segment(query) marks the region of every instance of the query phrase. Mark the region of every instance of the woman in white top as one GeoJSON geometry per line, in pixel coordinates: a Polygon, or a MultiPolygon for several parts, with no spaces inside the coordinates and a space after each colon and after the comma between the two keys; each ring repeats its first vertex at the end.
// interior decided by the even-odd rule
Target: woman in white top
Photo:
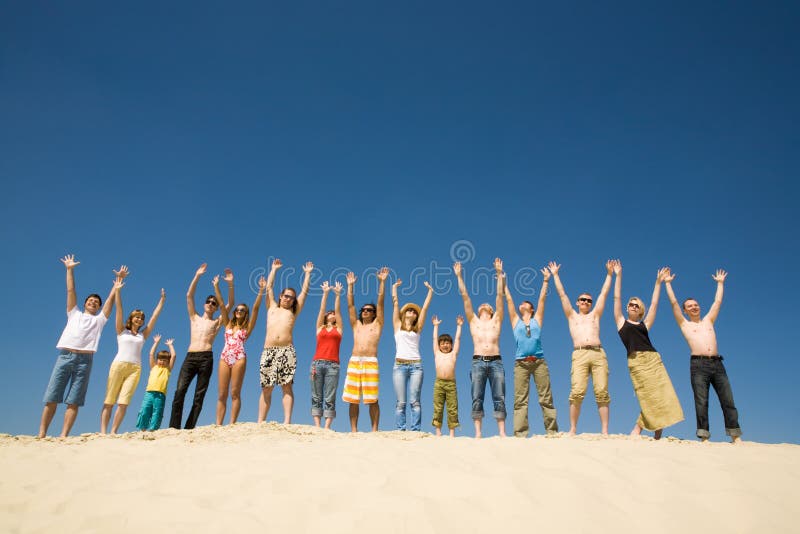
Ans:
{"type": "Polygon", "coordinates": [[[429,289],[421,310],[418,305],[409,302],[399,309],[397,290],[402,281],[398,279],[392,286],[393,314],[393,323],[396,346],[396,357],[393,369],[393,383],[397,399],[395,414],[396,426],[398,430],[406,430],[406,404],[410,403],[411,421],[409,427],[410,431],[419,431],[421,426],[421,413],[420,396],[423,378],[423,371],[419,349],[420,333],[424,325],[426,314],[432,298],[433,290],[428,282],[423,283],[429,289]]]}
{"type": "MultiPolygon", "coordinates": [[[[141,372],[141,354],[144,343],[152,331],[161,312],[165,301],[165,290],[161,288],[161,297],[146,328],[142,330],[145,320],[145,315],[142,310],[136,309],[131,312],[126,322],[123,321],[123,310],[120,292],[118,287],[115,294],[116,308],[116,326],[118,346],[118,351],[110,366],[105,399],[101,414],[101,434],[107,433],[113,404],[118,404],[111,430],[112,435],[117,432],[138,384],[141,372]]],[[[117,276],[123,279],[129,274],[126,266],[122,266],[117,276]]]]}

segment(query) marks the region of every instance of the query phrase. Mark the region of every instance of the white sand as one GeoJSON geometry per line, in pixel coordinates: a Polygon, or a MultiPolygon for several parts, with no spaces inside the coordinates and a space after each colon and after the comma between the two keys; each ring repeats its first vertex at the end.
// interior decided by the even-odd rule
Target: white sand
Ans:
{"type": "Polygon", "coordinates": [[[116,436],[84,435],[63,440],[49,438],[40,441],[26,436],[0,436],[0,532],[231,532],[383,532],[446,532],[511,531],[592,532],[800,532],[792,512],[800,496],[800,445],[706,443],[613,436],[607,439],[587,434],[572,438],[436,438],[428,434],[391,432],[350,435],[296,425],[242,423],[231,427],[203,427],[190,431],[162,430],[152,434],[133,433],[116,436]]]}

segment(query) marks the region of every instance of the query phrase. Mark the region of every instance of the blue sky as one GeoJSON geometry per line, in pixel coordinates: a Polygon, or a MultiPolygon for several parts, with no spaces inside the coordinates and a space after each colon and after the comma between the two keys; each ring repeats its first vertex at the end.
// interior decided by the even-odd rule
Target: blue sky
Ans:
{"type": "MultiPolygon", "coordinates": [[[[10,304],[1,310],[7,354],[0,364],[0,432],[32,434],[37,430],[43,393],[56,355],[55,344],[65,323],[62,255],[73,252],[82,263],[75,272],[80,302],[92,291],[107,295],[113,268],[124,262],[133,272],[123,293],[125,306],[152,309],[163,286],[168,300],[156,330],[175,339],[180,365],[189,340],[184,294],[197,265],[208,261],[210,274],[230,266],[237,276],[239,300],[253,303],[245,281],[276,256],[297,270],[287,281],[299,286],[301,263],[314,260],[321,276],[387,265],[401,278],[450,266],[453,242],[468,241],[472,256],[464,265],[468,275],[500,255],[510,274],[557,259],[569,296],[600,290],[606,258],[621,257],[625,271],[623,294],[649,297],[657,268],[668,264],[678,275],[674,285],[679,297],[695,296],[706,311],[714,296],[713,270],[725,267],[730,273],[716,332],[733,387],[745,440],[800,443],[794,388],[799,365],[793,353],[796,245],[799,107],[797,6],[789,2],[752,3],[564,4],[449,2],[436,3],[322,2],[211,4],[181,3],[114,6],[103,3],[32,3],[6,5],[0,25],[0,163],[3,253],[2,272],[10,304]]],[[[664,299],[650,337],[663,356],[688,419],[666,433],[692,439],[694,420],[687,348],[664,299]]],[[[568,428],[570,338],[556,296],[547,301],[543,339],[561,429],[568,428]]],[[[610,360],[611,432],[629,432],[639,411],[609,306],[600,332],[610,360]]],[[[311,423],[307,369],[313,352],[318,296],[311,296],[294,330],[299,359],[294,422],[311,423]]],[[[112,325],[103,334],[87,397],[73,432],[96,432],[108,368],[117,348],[112,325]]],[[[251,359],[244,386],[242,420],[256,420],[258,387],[257,363],[264,334],[264,314],[247,346],[251,359]]],[[[395,396],[390,383],[394,342],[388,325],[381,342],[381,429],[392,429],[395,396]]],[[[468,372],[472,343],[466,331],[457,372],[462,433],[470,436],[468,372]]],[[[433,368],[428,324],[423,333],[423,430],[431,431],[433,368]]],[[[462,307],[456,290],[441,286],[430,307],[449,331],[462,307]]],[[[507,409],[512,412],[512,334],[507,322],[501,340],[508,378],[507,409]]],[[[586,400],[578,431],[600,431],[593,399],[586,400]]],[[[721,411],[713,394],[710,407],[712,440],[725,439],[721,411]]],[[[215,373],[199,424],[213,422],[217,382],[215,373]]],[[[141,382],[122,430],[132,430],[145,385],[141,382]]],[[[408,284],[401,301],[423,301],[424,288],[408,284]]],[[[347,430],[346,407],[339,401],[335,430],[347,430]]],[[[542,432],[540,411],[531,408],[532,429],[542,432]]],[[[210,275],[201,281],[197,299],[211,292],[210,275]]],[[[341,354],[352,351],[352,334],[346,329],[341,354]]],[[[474,287],[473,302],[486,300],[486,288],[474,287]]],[[[60,431],[63,406],[50,431],[60,431]]]]}

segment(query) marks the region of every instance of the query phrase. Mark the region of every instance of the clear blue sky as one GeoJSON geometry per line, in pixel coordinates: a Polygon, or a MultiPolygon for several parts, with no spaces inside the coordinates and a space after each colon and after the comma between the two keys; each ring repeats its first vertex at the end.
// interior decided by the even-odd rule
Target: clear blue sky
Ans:
{"type": "MultiPolygon", "coordinates": [[[[668,264],[678,275],[674,285],[679,297],[695,296],[705,311],[713,299],[712,271],[721,266],[730,272],[717,329],[746,440],[800,443],[795,390],[800,365],[795,354],[798,291],[795,280],[798,185],[799,10],[795,3],[568,3],[405,2],[199,4],[192,2],[146,3],[123,7],[102,2],[7,3],[0,18],[0,161],[3,261],[7,305],[0,310],[5,349],[0,365],[0,432],[32,434],[38,429],[42,397],[56,355],[55,344],[65,324],[64,268],[57,258],[73,252],[82,263],[75,272],[80,302],[91,292],[107,295],[114,268],[125,262],[133,272],[123,293],[126,308],[152,309],[163,286],[169,298],[156,330],[176,340],[180,366],[189,340],[184,294],[197,265],[208,261],[210,274],[230,266],[238,276],[239,300],[253,303],[245,280],[275,255],[298,271],[288,280],[299,287],[301,263],[314,260],[322,276],[386,265],[407,281],[414,269],[444,269],[451,264],[451,244],[466,239],[475,255],[464,267],[468,275],[500,255],[510,274],[556,259],[570,297],[600,290],[606,258],[621,257],[625,270],[624,294],[649,298],[657,268],[668,264]]],[[[695,426],[687,347],[664,300],[650,336],[666,363],[687,417],[667,433],[693,439],[695,426]]],[[[547,301],[543,338],[561,429],[568,428],[570,338],[556,295],[547,301]]],[[[609,305],[602,321],[602,338],[610,360],[611,432],[629,432],[639,411],[609,305]]],[[[300,361],[296,382],[295,423],[311,423],[308,377],[319,298],[311,295],[294,331],[300,361]]],[[[107,326],[95,359],[88,396],[73,433],[97,431],[109,364],[117,350],[113,326],[107,326]]],[[[264,336],[264,313],[248,346],[250,362],[245,380],[242,420],[255,421],[259,389],[257,363],[264,336]]],[[[393,428],[392,333],[387,325],[381,344],[381,429],[393,428]]],[[[468,373],[472,344],[466,331],[457,372],[463,434],[472,434],[468,373]]],[[[431,431],[433,365],[427,324],[423,334],[423,430],[431,431]]],[[[462,306],[455,290],[442,287],[430,307],[449,331],[462,306]]],[[[501,341],[507,372],[507,409],[513,411],[512,334],[506,322],[501,341]]],[[[600,431],[592,396],[585,403],[578,431],[600,431]]],[[[726,439],[718,401],[712,393],[710,408],[712,440],[726,439]]],[[[214,421],[217,363],[199,424],[214,421]]],[[[145,373],[122,428],[132,431],[144,388],[145,373]]],[[[346,406],[339,401],[335,430],[347,430],[346,406]]],[[[532,429],[541,434],[541,415],[535,402],[531,409],[532,429]]],[[[211,291],[210,275],[200,282],[198,300],[211,291]]],[[[341,353],[350,354],[353,336],[347,327],[341,353]]],[[[420,284],[400,300],[423,300],[420,284]]],[[[60,431],[64,407],[60,407],[50,433],[60,431]]],[[[269,419],[281,418],[278,393],[269,419]]],[[[485,300],[486,289],[475,287],[474,303],[485,300]]],[[[177,372],[171,380],[167,402],[171,403],[177,372]]]]}

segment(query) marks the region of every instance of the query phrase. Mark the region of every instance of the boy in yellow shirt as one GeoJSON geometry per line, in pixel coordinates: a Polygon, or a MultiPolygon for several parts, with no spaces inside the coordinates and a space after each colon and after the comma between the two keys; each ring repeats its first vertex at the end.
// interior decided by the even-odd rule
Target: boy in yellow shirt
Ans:
{"type": "Polygon", "coordinates": [[[137,428],[143,431],[151,431],[158,430],[162,421],[168,381],[175,362],[176,354],[173,344],[175,339],[169,339],[165,342],[170,351],[162,350],[155,354],[162,335],[155,335],[149,357],[151,370],[149,376],[146,391],[138,417],[137,428]]]}

